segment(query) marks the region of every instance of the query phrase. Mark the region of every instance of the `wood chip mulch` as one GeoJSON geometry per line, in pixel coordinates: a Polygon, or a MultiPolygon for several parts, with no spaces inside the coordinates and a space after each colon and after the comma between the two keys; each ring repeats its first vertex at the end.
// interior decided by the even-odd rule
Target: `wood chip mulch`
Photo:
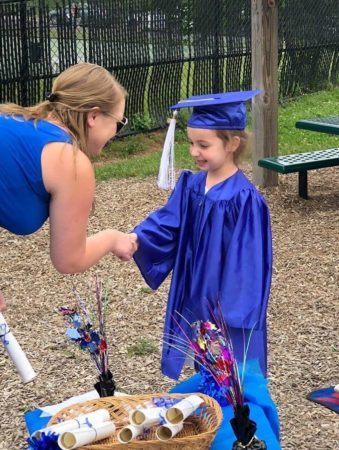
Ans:
{"type": "MultiPolygon", "coordinates": [[[[0,450],[24,449],[27,436],[24,421],[24,412],[46,405],[60,402],[72,396],[92,390],[96,377],[94,366],[85,354],[66,341],[64,322],[57,312],[58,306],[74,304],[73,286],[86,298],[92,297],[91,282],[95,272],[110,288],[110,306],[107,317],[111,367],[118,385],[130,393],[160,392],[168,390],[175,382],[162,376],[159,370],[162,327],[168,287],[168,279],[156,293],[148,289],[133,262],[123,263],[113,257],[106,257],[94,268],[84,274],[63,276],[56,273],[49,260],[49,238],[47,225],[37,233],[28,237],[18,237],[0,229],[1,287],[7,300],[6,316],[15,336],[27,354],[39,377],[27,385],[22,384],[2,346],[0,350],[0,430],[0,450]],[[142,337],[156,344],[158,351],[148,355],[127,357],[127,349],[142,337]]],[[[279,409],[282,450],[338,450],[339,427],[337,414],[305,399],[310,391],[339,383],[338,362],[339,198],[338,168],[315,170],[309,173],[310,200],[306,201],[297,197],[297,175],[279,176],[279,187],[262,189],[271,210],[274,244],[274,271],[268,317],[269,331],[269,383],[271,394],[279,409]]],[[[97,187],[96,204],[88,232],[93,233],[105,228],[115,228],[128,232],[150,212],[165,202],[168,193],[156,189],[153,178],[102,182],[97,187]]],[[[250,166],[244,165],[244,171],[251,177],[250,166]]]]}

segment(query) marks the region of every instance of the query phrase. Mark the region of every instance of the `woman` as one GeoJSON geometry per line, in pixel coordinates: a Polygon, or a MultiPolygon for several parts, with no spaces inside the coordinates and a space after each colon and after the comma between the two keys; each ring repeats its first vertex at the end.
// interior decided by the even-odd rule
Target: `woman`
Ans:
{"type": "MultiPolygon", "coordinates": [[[[61,273],[73,273],[82,272],[94,265],[103,257],[111,252],[123,260],[129,260],[132,256],[135,246],[133,236],[111,229],[107,229],[88,237],[86,231],[94,199],[95,183],[94,171],[89,157],[99,155],[106,142],[112,138],[127,121],[124,115],[126,91],[107,70],[95,64],[81,63],[67,69],[54,80],[52,91],[46,100],[32,107],[23,107],[13,104],[0,105],[0,226],[15,234],[22,235],[30,234],[38,230],[49,216],[50,230],[50,254],[53,265],[61,273]]],[[[5,308],[3,297],[0,293],[0,310],[5,308]]]]}

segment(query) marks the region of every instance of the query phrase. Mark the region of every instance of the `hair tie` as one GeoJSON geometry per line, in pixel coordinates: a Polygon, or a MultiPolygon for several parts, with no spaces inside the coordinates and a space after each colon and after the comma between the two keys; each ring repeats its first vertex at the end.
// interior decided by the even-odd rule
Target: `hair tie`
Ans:
{"type": "Polygon", "coordinates": [[[52,93],[47,93],[46,98],[47,101],[51,102],[55,102],[57,99],[57,98],[56,94],[52,93]]]}

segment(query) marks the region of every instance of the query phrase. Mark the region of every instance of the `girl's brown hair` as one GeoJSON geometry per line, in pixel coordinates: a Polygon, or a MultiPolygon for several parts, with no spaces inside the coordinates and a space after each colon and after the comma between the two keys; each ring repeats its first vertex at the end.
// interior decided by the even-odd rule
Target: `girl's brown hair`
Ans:
{"type": "Polygon", "coordinates": [[[0,105],[0,113],[15,115],[20,115],[28,119],[36,120],[49,118],[57,120],[68,129],[73,139],[73,144],[79,148],[85,153],[87,153],[87,113],[92,109],[96,107],[103,113],[114,113],[115,108],[126,96],[126,92],[113,75],[104,68],[95,64],[87,63],[80,63],[70,67],[63,72],[54,80],[51,93],[48,97],[49,99],[31,107],[24,107],[14,104],[4,104],[0,105]]]}
{"type": "Polygon", "coordinates": [[[234,155],[234,162],[237,164],[239,161],[242,154],[247,150],[249,142],[249,134],[244,130],[216,130],[217,132],[217,136],[222,140],[225,142],[229,142],[230,141],[232,137],[237,136],[240,138],[240,142],[238,148],[235,150],[234,155]]]}

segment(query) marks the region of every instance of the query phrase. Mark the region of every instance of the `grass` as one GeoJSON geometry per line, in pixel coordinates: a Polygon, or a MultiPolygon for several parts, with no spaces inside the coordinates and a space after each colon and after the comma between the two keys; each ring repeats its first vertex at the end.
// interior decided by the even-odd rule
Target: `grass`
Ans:
{"type": "MultiPolygon", "coordinates": [[[[144,177],[157,174],[159,166],[162,146],[165,136],[164,130],[157,133],[155,137],[144,135],[128,137],[120,141],[113,142],[100,159],[95,161],[95,173],[97,181],[104,181],[113,178],[124,178],[140,176],[144,177]],[[139,150],[129,155],[126,150],[124,159],[115,158],[122,155],[124,145],[127,149],[130,145],[130,139],[133,143],[139,140],[139,150]],[[148,145],[148,150],[145,149],[148,145]]],[[[177,141],[175,150],[176,166],[179,169],[187,168],[194,169],[194,164],[189,156],[187,140],[183,131],[178,130],[176,137],[177,141]]]]}
{"type": "Polygon", "coordinates": [[[157,351],[157,347],[155,343],[145,338],[141,337],[136,343],[132,345],[127,348],[127,352],[129,357],[138,356],[143,356],[151,354],[157,351]]]}
{"type": "Polygon", "coordinates": [[[335,147],[339,146],[339,141],[338,137],[329,135],[325,133],[314,132],[295,128],[295,123],[297,120],[322,116],[338,115],[339,95],[339,88],[333,88],[333,89],[312,94],[302,96],[295,100],[287,102],[279,107],[279,120],[278,124],[279,142],[279,154],[287,154],[335,147]]]}
{"type": "MultiPolygon", "coordinates": [[[[335,147],[339,147],[339,138],[328,134],[297,129],[295,127],[295,122],[300,119],[322,116],[338,115],[339,95],[339,86],[325,91],[301,96],[295,99],[283,102],[279,107],[278,131],[279,147],[279,154],[287,154],[335,147]]],[[[127,137],[123,139],[115,141],[105,149],[102,156],[94,162],[97,181],[107,180],[111,178],[125,178],[139,176],[155,176],[158,172],[162,145],[165,137],[165,130],[160,130],[159,132],[127,137]]],[[[194,165],[189,155],[188,146],[184,129],[184,121],[180,121],[176,134],[175,163],[177,169],[194,169],[194,165]]]]}

